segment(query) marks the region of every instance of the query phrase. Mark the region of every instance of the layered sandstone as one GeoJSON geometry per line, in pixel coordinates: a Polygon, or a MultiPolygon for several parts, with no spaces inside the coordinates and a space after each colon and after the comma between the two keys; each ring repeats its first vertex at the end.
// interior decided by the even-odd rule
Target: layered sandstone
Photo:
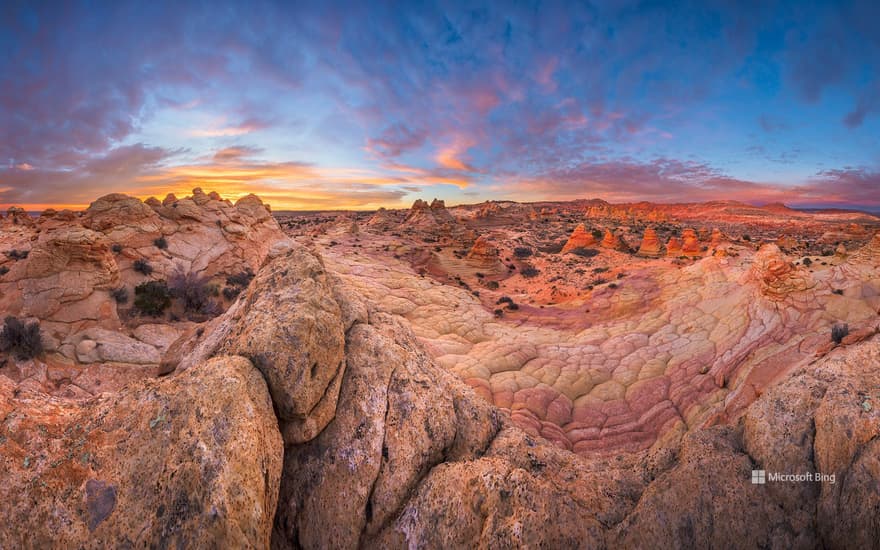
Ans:
{"type": "Polygon", "coordinates": [[[702,255],[702,249],[697,235],[695,230],[688,228],[683,230],[682,234],[681,255],[694,257],[702,255]]]}
{"type": "Polygon", "coordinates": [[[563,247],[560,253],[565,254],[578,248],[584,248],[596,245],[596,240],[592,233],[588,231],[583,223],[576,226],[563,247]]]}
{"type": "Polygon", "coordinates": [[[609,229],[606,229],[601,245],[604,248],[615,250],[623,252],[628,252],[630,249],[624,240],[622,236],[613,232],[609,229]]]}
{"type": "Polygon", "coordinates": [[[656,232],[653,228],[649,227],[645,229],[645,231],[639,248],[637,254],[641,256],[652,257],[658,257],[663,254],[662,245],[657,236],[656,232]]]}

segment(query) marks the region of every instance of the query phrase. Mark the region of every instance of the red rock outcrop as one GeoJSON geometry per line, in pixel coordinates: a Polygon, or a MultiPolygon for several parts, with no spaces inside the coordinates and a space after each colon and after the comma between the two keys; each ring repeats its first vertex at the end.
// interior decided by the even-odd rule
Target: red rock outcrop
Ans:
{"type": "Polygon", "coordinates": [[[672,236],[669,240],[666,247],[668,256],[675,257],[682,255],[682,245],[681,241],[678,237],[672,236]]]}
{"type": "Polygon", "coordinates": [[[682,242],[680,255],[690,256],[694,257],[697,256],[702,256],[703,252],[702,252],[700,243],[695,231],[689,228],[682,231],[682,242]]]}
{"type": "Polygon", "coordinates": [[[783,300],[791,293],[805,290],[813,285],[812,279],[808,271],[802,267],[796,267],[783,255],[778,246],[771,244],[765,244],[759,250],[755,257],[751,273],[754,278],[760,282],[762,293],[771,300],[783,300]]]}
{"type": "Polygon", "coordinates": [[[584,248],[596,245],[596,240],[592,233],[588,231],[583,223],[576,226],[563,247],[560,253],[565,254],[577,248],[584,248]]]}
{"type": "Polygon", "coordinates": [[[646,228],[637,254],[641,256],[650,257],[659,257],[663,254],[662,245],[657,236],[656,232],[652,227],[646,228]]]}
{"type": "Polygon", "coordinates": [[[606,229],[601,245],[604,248],[611,249],[623,252],[627,252],[631,249],[620,234],[616,234],[609,229],[606,229]]]}

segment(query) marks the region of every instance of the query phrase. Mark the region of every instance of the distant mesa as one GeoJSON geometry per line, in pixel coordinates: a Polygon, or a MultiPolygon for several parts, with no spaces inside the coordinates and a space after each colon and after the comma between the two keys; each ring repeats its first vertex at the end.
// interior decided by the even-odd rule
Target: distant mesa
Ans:
{"type": "Polygon", "coordinates": [[[583,248],[593,246],[596,244],[596,240],[592,233],[588,231],[583,223],[578,224],[561,250],[561,254],[565,254],[578,248],[583,248]]]}

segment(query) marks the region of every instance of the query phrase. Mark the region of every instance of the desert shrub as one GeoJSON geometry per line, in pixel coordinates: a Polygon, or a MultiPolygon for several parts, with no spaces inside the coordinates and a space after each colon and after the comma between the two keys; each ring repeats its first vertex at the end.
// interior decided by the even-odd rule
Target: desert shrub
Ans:
{"type": "Polygon", "coordinates": [[[515,247],[514,250],[514,255],[518,258],[527,258],[533,256],[533,250],[528,247],[515,247]]]}
{"type": "Polygon", "coordinates": [[[597,267],[592,270],[594,274],[609,272],[609,268],[607,267],[597,267]]]}
{"type": "Polygon", "coordinates": [[[144,259],[137,259],[133,264],[133,269],[137,272],[142,274],[148,276],[153,272],[152,266],[144,259]]]}
{"type": "Polygon", "coordinates": [[[236,274],[227,277],[226,282],[229,285],[239,287],[247,287],[255,276],[254,272],[250,268],[246,268],[245,270],[236,274]]]}
{"type": "Polygon", "coordinates": [[[218,307],[212,296],[217,294],[217,287],[210,284],[210,278],[191,272],[185,272],[179,267],[170,276],[168,282],[168,288],[172,296],[181,302],[186,312],[190,313],[213,314],[218,312],[218,307]]]}
{"type": "Polygon", "coordinates": [[[805,257],[802,262],[804,266],[809,267],[811,266],[813,262],[812,261],[810,258],[806,257],[805,257]]]}
{"type": "Polygon", "coordinates": [[[515,302],[510,297],[506,296],[502,296],[496,302],[496,304],[498,304],[506,303],[511,304],[515,302]]]}
{"type": "Polygon", "coordinates": [[[569,253],[588,258],[593,257],[599,254],[599,251],[595,249],[581,247],[577,247],[579,248],[572,249],[569,253]]]}
{"type": "Polygon", "coordinates": [[[114,243],[111,247],[111,251],[117,254],[122,252],[123,248],[122,244],[118,243],[114,243]]]}
{"type": "Polygon", "coordinates": [[[4,275],[9,272],[9,268],[6,266],[0,266],[0,276],[4,275]]]}
{"type": "Polygon", "coordinates": [[[22,260],[27,258],[30,252],[26,250],[19,250],[13,249],[6,252],[5,251],[5,255],[10,259],[15,260],[22,260]]]}
{"type": "Polygon", "coordinates": [[[140,284],[135,287],[135,294],[134,305],[142,314],[153,316],[160,316],[171,304],[172,295],[165,281],[149,281],[140,284]]]}
{"type": "Polygon", "coordinates": [[[223,288],[222,294],[227,300],[231,301],[238,297],[242,291],[240,287],[227,286],[223,288]]]}
{"type": "Polygon", "coordinates": [[[156,247],[162,250],[164,250],[168,248],[168,243],[164,236],[163,236],[154,240],[153,242],[156,247]]]}
{"type": "Polygon", "coordinates": [[[592,235],[595,239],[600,240],[604,238],[604,234],[601,230],[595,229],[594,228],[591,232],[592,235]]]}
{"type": "Polygon", "coordinates": [[[27,360],[40,355],[43,351],[40,329],[38,322],[33,322],[26,324],[17,318],[12,316],[7,316],[0,332],[0,351],[11,353],[19,360],[27,360]]]}
{"type": "Polygon", "coordinates": [[[837,295],[843,295],[844,293],[843,289],[833,289],[832,292],[837,295]]]}
{"type": "Polygon", "coordinates": [[[747,234],[746,234],[742,236],[742,240],[747,242],[751,241],[751,236],[747,234]]]}
{"type": "Polygon", "coordinates": [[[843,339],[849,334],[849,329],[848,324],[842,323],[836,323],[832,326],[831,333],[831,338],[834,343],[840,344],[843,339]]]}
{"type": "Polygon", "coordinates": [[[500,318],[502,317],[504,312],[503,311],[502,309],[495,309],[493,312],[493,313],[496,318],[500,318]]]}
{"type": "Polygon", "coordinates": [[[486,287],[491,290],[497,290],[500,286],[498,282],[496,281],[489,281],[485,283],[486,287]]]}
{"type": "Polygon", "coordinates": [[[123,304],[127,302],[129,298],[129,294],[126,287],[122,286],[111,291],[111,295],[117,303],[123,304]]]}
{"type": "Polygon", "coordinates": [[[511,302],[506,307],[507,309],[511,311],[515,311],[519,309],[519,305],[515,303],[511,302]]]}
{"type": "Polygon", "coordinates": [[[533,266],[527,265],[520,270],[521,275],[526,278],[531,278],[535,277],[540,274],[540,271],[533,266]]]}

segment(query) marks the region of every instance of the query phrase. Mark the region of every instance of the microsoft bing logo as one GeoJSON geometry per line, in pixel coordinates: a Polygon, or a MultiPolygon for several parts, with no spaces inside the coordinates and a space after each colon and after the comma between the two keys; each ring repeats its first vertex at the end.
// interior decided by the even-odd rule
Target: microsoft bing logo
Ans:
{"type": "Polygon", "coordinates": [[[765,470],[752,470],[751,475],[751,480],[752,484],[766,484],[766,475],[765,470]]]}

